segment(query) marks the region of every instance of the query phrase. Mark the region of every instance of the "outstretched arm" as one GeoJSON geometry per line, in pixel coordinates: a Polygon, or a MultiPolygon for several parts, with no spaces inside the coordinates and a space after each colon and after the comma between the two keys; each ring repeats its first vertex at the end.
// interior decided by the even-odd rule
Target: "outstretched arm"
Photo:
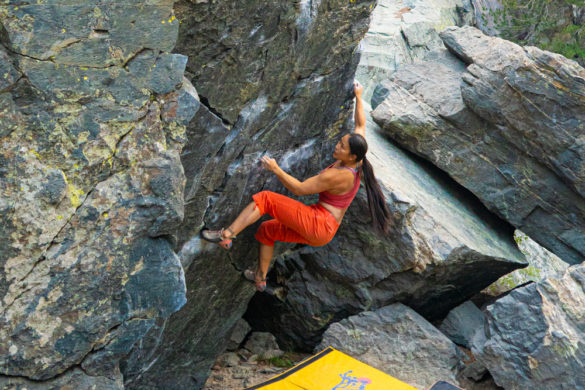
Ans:
{"type": "Polygon", "coordinates": [[[355,110],[354,118],[355,122],[355,132],[361,135],[365,138],[366,117],[361,97],[363,91],[363,87],[358,81],[354,81],[354,93],[356,97],[355,110]]]}
{"type": "Polygon", "coordinates": [[[294,194],[298,196],[317,193],[330,190],[340,185],[344,184],[343,175],[335,174],[334,170],[326,170],[321,174],[308,178],[302,182],[282,170],[278,165],[275,160],[264,155],[261,160],[264,167],[274,173],[286,188],[294,194]]]}

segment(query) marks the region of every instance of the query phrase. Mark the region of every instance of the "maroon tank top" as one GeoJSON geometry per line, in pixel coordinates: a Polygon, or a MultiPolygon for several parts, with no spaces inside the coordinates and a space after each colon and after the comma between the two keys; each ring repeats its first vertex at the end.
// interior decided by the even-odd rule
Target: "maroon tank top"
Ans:
{"type": "MultiPolygon", "coordinates": [[[[319,193],[319,202],[326,203],[335,207],[343,209],[348,207],[351,203],[357,193],[359,189],[360,183],[360,175],[358,170],[348,167],[338,167],[348,169],[354,174],[354,185],[352,189],[348,192],[344,194],[337,195],[324,191],[319,193]]],[[[333,163],[328,167],[321,171],[320,173],[327,169],[331,168],[335,163],[333,163]]]]}

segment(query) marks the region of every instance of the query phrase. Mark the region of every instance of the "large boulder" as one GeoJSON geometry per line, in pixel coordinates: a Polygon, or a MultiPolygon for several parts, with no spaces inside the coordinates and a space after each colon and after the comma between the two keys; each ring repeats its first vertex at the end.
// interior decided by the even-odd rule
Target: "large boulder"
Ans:
{"type": "Polygon", "coordinates": [[[567,262],[580,263],[585,257],[585,241],[581,239],[585,233],[585,155],[582,136],[585,125],[585,70],[576,63],[561,56],[532,47],[523,48],[510,42],[485,36],[478,29],[451,27],[440,33],[447,48],[467,65],[467,70],[441,62],[427,62],[415,65],[394,74],[386,84],[387,98],[373,112],[374,119],[388,135],[405,147],[429,160],[471,191],[491,210],[567,262]]]}
{"type": "Polygon", "coordinates": [[[168,237],[184,217],[183,196],[185,178],[179,154],[185,142],[185,121],[197,110],[196,94],[183,76],[187,57],[170,53],[176,41],[179,23],[173,16],[172,0],[156,0],[129,5],[118,2],[91,2],[64,4],[20,4],[0,7],[0,66],[3,76],[0,85],[0,134],[2,146],[0,153],[0,209],[3,215],[0,230],[0,343],[0,371],[3,383],[18,383],[28,386],[123,388],[118,362],[158,319],[166,319],[186,303],[184,271],[168,237]],[[169,103],[176,100],[180,110],[173,110],[169,103]]]}
{"type": "Polygon", "coordinates": [[[551,278],[539,283],[534,283],[516,289],[486,308],[486,324],[485,331],[478,332],[472,342],[472,350],[477,359],[487,367],[498,385],[510,390],[533,388],[548,390],[565,388],[578,389],[585,388],[585,314],[585,266],[580,265],[569,268],[562,278],[551,278]]]}
{"type": "Polygon", "coordinates": [[[316,350],[321,350],[330,346],[343,352],[394,377],[420,389],[425,389],[438,381],[443,380],[456,384],[458,383],[456,377],[462,367],[464,355],[454,343],[413,310],[402,304],[395,304],[373,311],[367,311],[332,324],[323,336],[323,340],[316,350]]]}
{"type": "MultiPolygon", "coordinates": [[[[284,246],[290,250],[276,260],[267,282],[276,295],[258,294],[253,299],[245,318],[256,328],[271,331],[277,338],[281,346],[311,351],[329,324],[365,310],[373,310],[397,302],[405,303],[429,319],[443,319],[448,312],[486,287],[502,275],[525,265],[523,257],[512,238],[514,230],[506,223],[493,215],[471,194],[440,171],[416,156],[401,149],[379,134],[379,127],[369,117],[370,106],[366,98],[364,104],[366,115],[366,131],[369,147],[368,157],[386,197],[394,222],[390,234],[386,236],[373,232],[364,189],[360,190],[346,214],[336,237],[327,245],[321,248],[284,246]]],[[[426,16],[424,25],[428,27],[429,48],[435,47],[429,42],[439,39],[436,29],[441,23],[440,14],[429,10],[423,2],[416,2],[417,14],[426,16]]],[[[396,6],[381,1],[374,12],[372,25],[376,28],[383,28],[388,9],[396,6]]],[[[360,58],[361,74],[377,66],[370,53],[360,58]]],[[[374,32],[366,35],[361,45],[366,48],[375,46],[382,35],[374,32]]],[[[361,81],[366,91],[370,91],[375,79],[368,76],[361,81]]],[[[453,15],[459,3],[455,0],[450,9],[445,2],[440,3],[453,15]]],[[[386,58],[397,58],[391,45],[387,50],[386,58]]]]}
{"type": "Polygon", "coordinates": [[[334,0],[292,2],[283,0],[257,1],[184,1],[175,3],[177,17],[181,22],[176,51],[189,57],[186,74],[196,88],[201,105],[187,128],[187,141],[180,157],[186,174],[184,221],[174,233],[177,239],[176,249],[181,251],[188,290],[187,304],[167,321],[160,321],[124,361],[123,369],[127,388],[199,388],[203,385],[216,358],[227,346],[231,329],[244,312],[255,289],[239,275],[243,269],[253,266],[257,260],[258,244],[253,238],[257,224],[240,233],[229,253],[215,245],[204,245],[196,237],[203,224],[217,229],[231,222],[252,199],[252,194],[262,189],[285,192],[276,176],[260,167],[259,158],[264,152],[275,158],[286,171],[299,178],[315,174],[331,157],[320,153],[339,137],[350,114],[353,77],[359,57],[355,50],[366,31],[375,1],[344,1],[334,0]]]}

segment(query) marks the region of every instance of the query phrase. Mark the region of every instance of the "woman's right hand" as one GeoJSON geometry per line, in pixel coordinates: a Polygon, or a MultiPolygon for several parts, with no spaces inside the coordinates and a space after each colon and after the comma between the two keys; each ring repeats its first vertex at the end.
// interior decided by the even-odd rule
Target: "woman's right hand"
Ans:
{"type": "Polygon", "coordinates": [[[363,91],[363,86],[358,82],[360,81],[354,80],[354,93],[356,97],[361,97],[361,95],[363,91]]]}
{"type": "Polygon", "coordinates": [[[273,159],[265,155],[261,159],[262,166],[266,169],[275,173],[278,168],[279,168],[278,164],[275,159],[273,159]]]}

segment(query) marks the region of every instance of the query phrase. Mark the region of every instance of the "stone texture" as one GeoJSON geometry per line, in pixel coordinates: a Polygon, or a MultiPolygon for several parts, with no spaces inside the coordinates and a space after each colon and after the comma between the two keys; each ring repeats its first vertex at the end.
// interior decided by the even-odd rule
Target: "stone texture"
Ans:
{"type": "MultiPolygon", "coordinates": [[[[162,22],[172,17],[172,1],[154,1],[125,7],[117,2],[50,2],[46,4],[15,4],[0,7],[1,48],[0,53],[0,143],[0,206],[3,221],[0,231],[0,340],[0,371],[3,383],[19,383],[21,387],[124,388],[118,362],[159,318],[166,318],[185,304],[186,289],[183,270],[168,237],[183,218],[184,175],[179,156],[186,139],[184,120],[171,112],[161,121],[165,100],[179,99],[184,89],[194,89],[183,77],[187,57],[169,52],[175,44],[179,21],[162,22]]],[[[180,102],[182,112],[194,111],[194,95],[180,102]]]]}
{"type": "Polygon", "coordinates": [[[525,234],[518,230],[514,232],[515,240],[519,248],[525,256],[529,264],[526,268],[516,270],[502,277],[481,292],[493,296],[498,296],[519,286],[531,282],[538,282],[550,277],[558,277],[562,276],[569,265],[558,257],[535,242],[525,234]]]}
{"type": "Polygon", "coordinates": [[[368,32],[360,44],[361,59],[356,72],[356,76],[364,86],[363,98],[367,103],[374,94],[374,90],[377,84],[405,65],[422,60],[431,52],[443,47],[443,43],[439,36],[439,32],[447,26],[456,25],[460,26],[474,23],[474,13],[470,0],[402,0],[398,1],[384,0],[379,0],[374,11],[368,32]]]}
{"type": "Polygon", "coordinates": [[[262,355],[265,352],[271,350],[278,350],[279,347],[274,336],[267,332],[253,332],[243,347],[245,348],[254,354],[262,355]]]}
{"type": "Polygon", "coordinates": [[[185,215],[182,225],[173,232],[177,239],[176,247],[186,268],[187,305],[165,322],[159,321],[125,361],[122,368],[128,388],[201,388],[216,357],[225,350],[231,329],[244,312],[254,291],[253,286],[242,278],[240,272],[256,263],[258,243],[253,238],[257,224],[240,233],[229,253],[214,245],[205,245],[194,238],[204,224],[217,229],[232,220],[251,199],[252,194],[262,189],[284,192],[278,179],[262,168],[258,159],[265,152],[278,160],[282,167],[299,179],[315,174],[320,166],[325,166],[321,153],[322,148],[330,152],[329,146],[340,136],[351,109],[353,77],[359,56],[354,50],[367,28],[374,1],[354,1],[324,0],[320,2],[295,2],[272,0],[246,2],[218,1],[210,3],[179,1],[175,4],[176,15],[181,22],[176,51],[189,57],[186,76],[196,88],[200,104],[187,129],[188,142],[182,150],[181,161],[185,170],[185,215]]]}
{"type": "Polygon", "coordinates": [[[339,350],[394,377],[420,389],[425,389],[441,379],[458,385],[456,375],[461,368],[463,355],[455,344],[413,310],[401,304],[394,304],[371,312],[363,312],[331,325],[324,335],[321,343],[317,349],[321,350],[329,346],[339,350]]]}
{"type": "Polygon", "coordinates": [[[466,302],[450,311],[446,318],[442,322],[438,329],[442,332],[454,342],[467,348],[470,348],[470,343],[476,331],[483,330],[484,323],[485,321],[483,313],[470,301],[466,301],[466,302]]]}
{"type": "Polygon", "coordinates": [[[506,389],[517,389],[536,388],[545,390],[562,388],[581,389],[585,388],[585,352],[583,336],[585,332],[585,266],[571,266],[561,279],[551,278],[539,283],[534,283],[516,289],[486,308],[487,325],[484,332],[479,332],[473,340],[473,353],[488,369],[494,378],[496,383],[506,389]]]}
{"type": "MultiPolygon", "coordinates": [[[[269,331],[276,336],[281,346],[311,351],[319,341],[322,333],[330,323],[365,310],[373,310],[395,302],[405,303],[430,319],[436,320],[444,318],[450,310],[470,298],[498,277],[524,265],[524,259],[512,239],[513,231],[505,222],[491,215],[475,197],[425,161],[399,148],[379,134],[380,129],[369,117],[370,108],[367,100],[364,104],[367,119],[366,130],[369,147],[368,157],[385,194],[388,206],[394,217],[394,226],[388,236],[384,237],[372,231],[364,190],[360,191],[345,216],[343,222],[334,239],[323,248],[295,247],[287,246],[290,251],[277,260],[268,278],[269,287],[273,288],[275,295],[259,294],[253,298],[245,318],[256,328],[269,331]]],[[[366,89],[372,85],[368,78],[360,80],[366,89]]],[[[430,19],[428,25],[440,25],[439,21],[430,19]]],[[[448,58],[448,53],[443,53],[442,58],[448,58]]],[[[459,63],[453,59],[448,63],[459,63]]],[[[392,57],[391,47],[388,56],[392,57]]]]}
{"type": "Polygon", "coordinates": [[[231,331],[229,338],[229,342],[226,348],[228,350],[236,350],[240,345],[245,338],[247,336],[251,329],[250,325],[241,317],[236,323],[231,331]]]}
{"type": "Polygon", "coordinates": [[[477,360],[465,366],[465,367],[460,374],[475,381],[479,381],[488,374],[487,368],[480,362],[477,360]]]}
{"type": "Polygon", "coordinates": [[[112,372],[107,376],[89,375],[77,366],[70,369],[58,376],[49,380],[40,382],[31,380],[21,377],[8,377],[0,376],[0,387],[4,389],[17,390],[23,390],[27,389],[34,390],[42,390],[73,389],[86,390],[95,389],[124,390],[123,378],[119,370],[112,372]]]}
{"type": "Polygon", "coordinates": [[[584,123],[583,94],[585,71],[574,62],[557,55],[531,47],[524,48],[500,39],[487,37],[471,27],[459,28],[452,27],[441,33],[445,43],[467,66],[467,72],[444,63],[426,62],[398,72],[389,80],[394,86],[384,102],[373,113],[374,118],[387,134],[405,147],[429,160],[471,191],[490,209],[567,262],[580,263],[585,252],[581,238],[585,231],[585,212],[583,198],[583,154],[580,147],[584,123]]]}

